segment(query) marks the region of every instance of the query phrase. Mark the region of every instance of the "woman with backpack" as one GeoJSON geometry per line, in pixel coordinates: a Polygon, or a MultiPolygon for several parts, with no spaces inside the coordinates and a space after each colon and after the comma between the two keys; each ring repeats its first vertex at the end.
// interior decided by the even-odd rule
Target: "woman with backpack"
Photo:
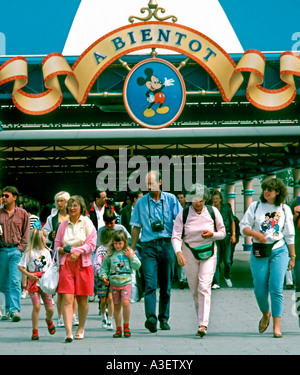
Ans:
{"type": "Polygon", "coordinates": [[[195,304],[198,322],[198,327],[197,336],[202,337],[206,335],[210,312],[211,298],[211,286],[216,267],[217,257],[217,247],[214,241],[223,239],[226,233],[222,217],[219,211],[215,208],[210,206],[206,206],[205,202],[210,199],[209,189],[205,186],[197,183],[192,185],[186,197],[187,202],[191,202],[190,206],[179,212],[175,220],[172,237],[172,242],[175,253],[177,257],[178,264],[183,267],[195,304]]]}

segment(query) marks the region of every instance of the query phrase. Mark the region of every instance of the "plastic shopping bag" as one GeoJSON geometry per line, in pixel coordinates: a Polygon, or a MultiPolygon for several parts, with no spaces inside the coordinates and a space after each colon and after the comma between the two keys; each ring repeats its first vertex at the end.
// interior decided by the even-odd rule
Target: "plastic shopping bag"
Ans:
{"type": "Polygon", "coordinates": [[[42,291],[47,294],[54,295],[56,292],[58,286],[59,278],[59,266],[58,262],[52,262],[50,266],[42,276],[39,281],[39,285],[42,291]]]}

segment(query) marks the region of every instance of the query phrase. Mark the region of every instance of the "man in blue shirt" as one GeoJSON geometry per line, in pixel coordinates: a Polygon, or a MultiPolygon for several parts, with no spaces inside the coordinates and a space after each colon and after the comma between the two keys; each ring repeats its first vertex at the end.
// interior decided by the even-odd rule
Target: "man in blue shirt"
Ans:
{"type": "Polygon", "coordinates": [[[146,321],[144,326],[151,332],[157,332],[156,300],[156,290],[158,285],[160,286],[159,309],[158,319],[162,330],[169,330],[170,327],[168,323],[170,307],[171,283],[173,276],[174,252],[171,241],[173,226],[173,222],[182,208],[175,195],[160,190],[162,181],[159,172],[155,171],[150,171],[147,175],[146,179],[149,192],[138,200],[135,206],[131,220],[133,227],[131,238],[131,245],[134,250],[141,230],[141,256],[142,266],[145,282],[145,293],[144,297],[146,321]]]}

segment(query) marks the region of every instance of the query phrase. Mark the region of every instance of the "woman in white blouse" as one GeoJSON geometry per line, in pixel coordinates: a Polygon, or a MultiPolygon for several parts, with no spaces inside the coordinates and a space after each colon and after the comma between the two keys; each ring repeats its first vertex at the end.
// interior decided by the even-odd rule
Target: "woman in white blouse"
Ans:
{"type": "Polygon", "coordinates": [[[67,210],[69,214],[69,220],[62,223],[59,227],[55,241],[55,250],[59,252],[60,272],[59,283],[57,293],[63,294],[63,315],[66,331],[66,342],[71,342],[73,339],[72,328],[74,295],[78,303],[78,312],[79,324],[75,339],[84,339],[84,328],[86,319],[88,312],[88,304],[87,300],[88,296],[93,294],[94,286],[94,277],[91,259],[92,253],[95,250],[97,238],[97,232],[92,222],[86,215],[86,207],[84,200],[81,196],[74,196],[69,199],[67,206],[67,210]]]}
{"type": "Polygon", "coordinates": [[[216,268],[217,254],[217,247],[214,241],[223,239],[226,234],[222,217],[219,211],[215,207],[205,206],[205,202],[211,197],[208,188],[196,182],[191,188],[186,197],[187,202],[191,202],[191,206],[179,212],[175,220],[172,235],[172,244],[177,258],[178,264],[184,268],[187,279],[195,304],[198,322],[198,330],[196,335],[202,337],[206,335],[207,328],[209,320],[211,300],[211,285],[216,268]],[[183,219],[187,213],[185,224],[183,219]]]}
{"type": "Polygon", "coordinates": [[[262,193],[259,202],[253,202],[248,208],[240,224],[241,235],[253,237],[253,250],[251,254],[250,263],[253,279],[255,296],[259,307],[263,315],[259,323],[259,333],[265,332],[269,325],[271,316],[273,317],[273,331],[274,337],[278,338],[282,337],[280,326],[280,322],[283,310],[283,288],[285,273],[288,267],[291,271],[295,264],[294,229],[293,216],[290,207],[283,204],[287,195],[287,189],[281,180],[276,178],[266,178],[262,184],[262,193]],[[269,306],[269,292],[271,301],[271,313],[269,306]]]}

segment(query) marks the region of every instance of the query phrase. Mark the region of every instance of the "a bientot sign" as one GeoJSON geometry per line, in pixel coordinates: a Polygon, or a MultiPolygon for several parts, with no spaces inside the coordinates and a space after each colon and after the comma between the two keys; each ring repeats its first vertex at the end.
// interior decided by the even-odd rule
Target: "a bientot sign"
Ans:
{"type": "MultiPolygon", "coordinates": [[[[242,72],[250,72],[246,95],[249,101],[255,106],[264,110],[278,110],[286,107],[293,101],[296,95],[294,76],[300,76],[300,56],[292,52],[285,52],[280,55],[280,78],[287,84],[279,89],[267,89],[263,87],[265,63],[265,56],[258,50],[249,50],[244,53],[238,64],[215,42],[200,32],[182,25],[165,22],[148,21],[125,26],[111,32],[100,38],[78,57],[75,63],[70,67],[64,56],[58,53],[52,53],[44,58],[42,65],[45,86],[48,90],[38,94],[30,94],[22,90],[28,83],[27,62],[26,58],[22,56],[13,57],[0,66],[0,85],[14,81],[12,99],[17,108],[28,114],[39,115],[51,112],[61,104],[63,97],[58,79],[59,75],[66,75],[65,84],[78,103],[84,104],[95,81],[106,68],[116,60],[129,53],[148,48],[160,48],[173,50],[192,59],[204,68],[216,83],[224,101],[229,102],[235,94],[243,82],[242,72]]],[[[130,113],[146,125],[154,127],[166,126],[171,120],[154,123],[158,118],[158,116],[147,117],[147,121],[142,117],[137,117],[136,110],[129,105],[130,99],[127,94],[127,100],[130,113]]],[[[170,97],[169,91],[173,88],[168,86],[163,91],[167,101],[170,97]]],[[[174,79],[181,85],[183,97],[184,91],[182,81],[178,73],[174,79]]],[[[160,69],[164,68],[172,70],[170,66],[161,63],[160,69]]],[[[179,104],[177,115],[182,110],[179,104]]],[[[141,76],[145,76],[144,72],[137,72],[141,76]]],[[[161,74],[153,70],[153,75],[161,74]]],[[[134,70],[130,76],[136,74],[134,70]]],[[[165,79],[158,76],[159,80],[165,79]]],[[[155,108],[154,103],[151,109],[155,108]]]]}

